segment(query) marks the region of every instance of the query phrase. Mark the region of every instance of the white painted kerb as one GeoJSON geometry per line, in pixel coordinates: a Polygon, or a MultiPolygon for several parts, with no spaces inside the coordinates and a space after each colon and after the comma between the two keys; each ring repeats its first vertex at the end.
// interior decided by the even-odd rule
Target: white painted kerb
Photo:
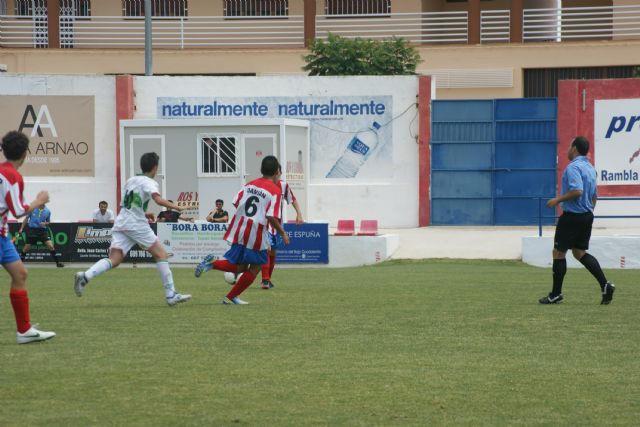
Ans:
{"type": "MultiPolygon", "coordinates": [[[[627,268],[636,269],[640,268],[640,236],[596,236],[591,238],[589,252],[596,257],[603,268],[627,268]]],[[[541,267],[552,267],[552,259],[553,237],[535,237],[522,237],[522,261],[528,264],[541,267]]],[[[569,252],[567,255],[567,266],[571,268],[583,267],[569,252]]]]}

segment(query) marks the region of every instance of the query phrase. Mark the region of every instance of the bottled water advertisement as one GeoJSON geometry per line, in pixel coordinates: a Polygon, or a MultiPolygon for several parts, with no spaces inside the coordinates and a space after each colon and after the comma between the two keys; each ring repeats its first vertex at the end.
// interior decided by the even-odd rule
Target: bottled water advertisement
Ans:
{"type": "Polygon", "coordinates": [[[246,119],[275,118],[285,118],[310,120],[310,155],[311,179],[316,180],[350,179],[367,181],[376,180],[384,180],[392,177],[393,151],[392,113],[393,96],[353,96],[335,97],[309,96],[307,97],[263,97],[247,98],[183,97],[157,97],[157,117],[163,119],[221,119],[242,118],[246,119]]]}

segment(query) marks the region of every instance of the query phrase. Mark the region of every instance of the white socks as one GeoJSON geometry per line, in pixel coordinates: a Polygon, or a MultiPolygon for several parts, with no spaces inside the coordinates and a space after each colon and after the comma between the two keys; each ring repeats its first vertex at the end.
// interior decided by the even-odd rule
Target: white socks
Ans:
{"type": "Polygon", "coordinates": [[[107,258],[101,259],[92,266],[84,273],[87,280],[90,280],[104,273],[112,268],[111,261],[107,258]]]}
{"type": "Polygon", "coordinates": [[[166,260],[160,260],[162,261],[157,261],[156,266],[161,278],[162,282],[165,292],[165,297],[171,297],[175,294],[175,290],[174,286],[172,273],[169,266],[169,262],[166,260]]]}

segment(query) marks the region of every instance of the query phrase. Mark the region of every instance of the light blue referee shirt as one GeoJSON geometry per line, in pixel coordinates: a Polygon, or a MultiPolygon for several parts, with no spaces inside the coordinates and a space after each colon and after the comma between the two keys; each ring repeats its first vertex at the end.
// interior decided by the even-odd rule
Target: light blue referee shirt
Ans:
{"type": "Polygon", "coordinates": [[[573,190],[580,190],[583,194],[578,198],[560,203],[563,211],[575,213],[580,213],[593,212],[594,207],[592,200],[597,194],[596,171],[589,162],[586,156],[578,156],[571,161],[565,170],[562,177],[562,195],[573,190]]]}
{"type": "Polygon", "coordinates": [[[50,210],[46,207],[42,208],[44,209],[37,208],[32,211],[29,215],[28,224],[29,228],[36,229],[44,229],[47,227],[43,225],[42,226],[42,222],[50,222],[50,214],[51,216],[50,210]]]}

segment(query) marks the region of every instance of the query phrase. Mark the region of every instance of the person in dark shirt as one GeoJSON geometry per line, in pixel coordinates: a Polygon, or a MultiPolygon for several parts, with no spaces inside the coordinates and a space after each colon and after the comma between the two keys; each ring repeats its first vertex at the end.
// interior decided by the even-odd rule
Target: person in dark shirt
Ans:
{"type": "MultiPolygon", "coordinates": [[[[167,209],[159,213],[157,216],[156,222],[176,223],[180,220],[184,221],[193,222],[194,218],[183,215],[181,212],[172,210],[171,208],[167,208],[167,209]]],[[[175,203],[171,200],[169,200],[169,203],[175,203]]]]}
{"type": "Polygon", "coordinates": [[[228,216],[228,212],[223,209],[223,205],[224,203],[222,199],[216,199],[216,209],[209,213],[206,219],[208,222],[221,223],[227,223],[229,218],[228,216]]]}

